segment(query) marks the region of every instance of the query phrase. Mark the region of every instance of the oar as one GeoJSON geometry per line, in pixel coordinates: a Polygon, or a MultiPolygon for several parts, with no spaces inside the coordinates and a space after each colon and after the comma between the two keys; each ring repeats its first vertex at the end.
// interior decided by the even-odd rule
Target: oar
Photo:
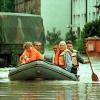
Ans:
{"type": "Polygon", "coordinates": [[[87,49],[86,47],[86,52],[88,59],[89,60],[92,73],[92,81],[99,81],[98,76],[94,73],[91,62],[89,56],[88,51],[87,53],[87,49]]]}

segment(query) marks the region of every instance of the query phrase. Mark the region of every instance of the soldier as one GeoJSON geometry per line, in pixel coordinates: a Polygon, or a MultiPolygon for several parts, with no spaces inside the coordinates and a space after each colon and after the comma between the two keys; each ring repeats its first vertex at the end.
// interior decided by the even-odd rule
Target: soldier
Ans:
{"type": "Polygon", "coordinates": [[[71,72],[77,75],[77,70],[79,66],[79,62],[83,64],[89,63],[89,60],[85,60],[80,56],[82,55],[79,55],[78,51],[74,49],[73,48],[72,40],[71,42],[70,40],[66,42],[67,46],[67,50],[68,48],[72,53],[72,60],[73,68],[72,66],[71,72]]]}

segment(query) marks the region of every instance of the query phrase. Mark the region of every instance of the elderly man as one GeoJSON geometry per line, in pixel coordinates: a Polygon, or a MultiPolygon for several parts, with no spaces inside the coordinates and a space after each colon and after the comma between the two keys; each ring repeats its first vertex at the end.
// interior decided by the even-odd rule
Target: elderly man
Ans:
{"type": "Polygon", "coordinates": [[[54,60],[54,64],[55,64],[66,70],[69,70],[67,71],[71,72],[72,64],[71,56],[71,52],[66,48],[66,44],[65,41],[61,41],[59,44],[59,50],[55,55],[54,60]]]}

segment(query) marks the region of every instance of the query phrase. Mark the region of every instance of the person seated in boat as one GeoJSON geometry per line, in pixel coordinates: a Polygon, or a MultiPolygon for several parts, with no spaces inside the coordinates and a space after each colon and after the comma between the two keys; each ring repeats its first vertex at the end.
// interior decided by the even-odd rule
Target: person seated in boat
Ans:
{"type": "Polygon", "coordinates": [[[54,64],[59,66],[64,69],[70,72],[71,72],[72,64],[71,56],[71,52],[67,49],[65,41],[61,41],[59,44],[59,49],[55,55],[54,60],[54,64]]]}
{"type": "Polygon", "coordinates": [[[43,59],[43,55],[38,51],[34,48],[32,42],[25,42],[23,45],[23,47],[24,51],[20,57],[19,61],[20,61],[21,64],[25,64],[35,60],[43,59]]]}
{"type": "Polygon", "coordinates": [[[35,48],[36,49],[40,52],[41,52],[42,47],[42,43],[39,41],[34,41],[33,45],[35,48]]]}
{"type": "Polygon", "coordinates": [[[52,63],[54,63],[54,58],[55,54],[59,48],[58,43],[54,43],[56,44],[53,44],[53,51],[47,52],[44,54],[44,59],[49,62],[52,63]]]}
{"type": "Polygon", "coordinates": [[[86,60],[82,58],[78,52],[78,51],[73,48],[73,44],[72,41],[68,40],[66,43],[67,45],[67,49],[71,51],[72,53],[72,62],[73,66],[71,70],[71,72],[77,75],[77,70],[79,66],[79,62],[83,64],[89,63],[89,60],[86,60]]]}
{"type": "Polygon", "coordinates": [[[60,44],[56,43],[53,45],[53,49],[54,53],[53,51],[52,61],[54,64],[54,58],[56,54],[59,50],[59,45],[60,44]]]}

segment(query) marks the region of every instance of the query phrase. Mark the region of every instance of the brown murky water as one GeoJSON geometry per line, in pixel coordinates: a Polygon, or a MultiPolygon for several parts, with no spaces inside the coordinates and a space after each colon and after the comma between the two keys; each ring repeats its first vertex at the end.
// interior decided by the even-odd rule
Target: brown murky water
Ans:
{"type": "MultiPolygon", "coordinates": [[[[73,81],[65,81],[67,80],[61,81],[56,81],[58,80],[52,81],[11,81],[8,79],[8,75],[9,71],[10,68],[1,68],[0,71],[0,100],[100,100],[100,82],[92,82],[91,77],[91,70],[89,64],[80,64],[79,71],[78,69],[78,73],[80,76],[80,81],[77,82],[73,81]]],[[[92,58],[91,57],[92,63],[92,65],[95,73],[96,73],[100,80],[100,63],[100,59],[92,58]]]]}

